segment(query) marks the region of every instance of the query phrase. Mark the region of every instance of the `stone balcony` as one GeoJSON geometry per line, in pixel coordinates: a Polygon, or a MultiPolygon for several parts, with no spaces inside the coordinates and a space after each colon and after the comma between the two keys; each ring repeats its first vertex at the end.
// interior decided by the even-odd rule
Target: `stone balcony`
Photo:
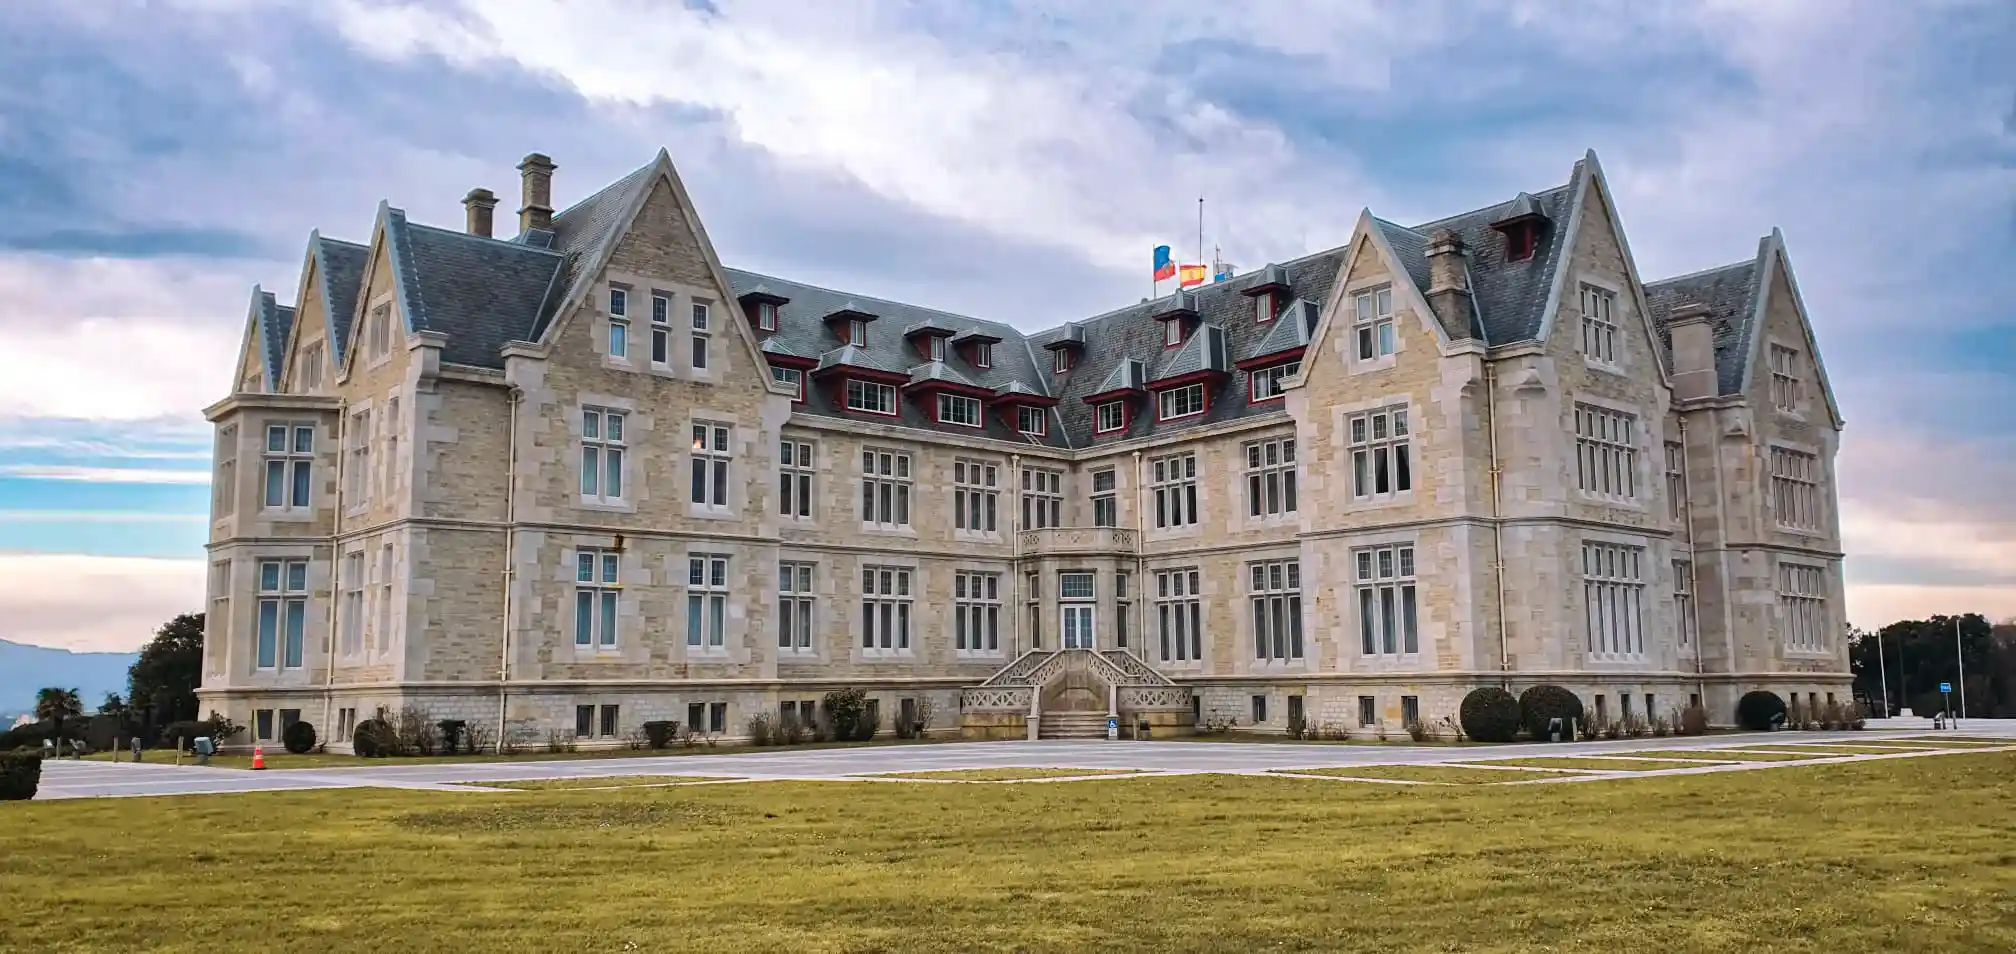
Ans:
{"type": "Polygon", "coordinates": [[[1019,536],[1019,549],[1022,556],[1069,555],[1099,555],[1106,554],[1132,556],[1138,551],[1139,534],[1135,529],[1104,527],[1082,527],[1078,528],[1054,528],[1020,531],[1019,536]]]}

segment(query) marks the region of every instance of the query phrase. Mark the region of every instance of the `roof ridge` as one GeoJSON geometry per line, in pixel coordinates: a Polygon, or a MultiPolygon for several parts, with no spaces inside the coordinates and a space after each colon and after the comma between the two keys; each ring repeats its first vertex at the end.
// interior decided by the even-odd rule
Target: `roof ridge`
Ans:
{"type": "Polygon", "coordinates": [[[1666,285],[1686,280],[1705,276],[1713,273],[1741,268],[1754,268],[1757,262],[1753,259],[1719,265],[1671,277],[1645,282],[1645,287],[1649,289],[1655,286],[1666,285]]]}
{"type": "MultiPolygon", "coordinates": [[[[1409,231],[1425,235],[1427,230],[1464,218],[1495,209],[1506,204],[1509,200],[1502,200],[1488,205],[1436,219],[1414,226],[1401,226],[1409,231]]],[[[1537,200],[1543,200],[1559,192],[1570,189],[1573,185],[1572,176],[1570,182],[1535,192],[1519,191],[1530,195],[1537,200]]]]}
{"type": "Polygon", "coordinates": [[[565,256],[551,249],[538,247],[489,236],[473,235],[464,231],[451,229],[415,222],[408,220],[405,226],[409,229],[418,229],[443,235],[456,237],[474,242],[485,243],[521,250],[536,252],[558,258],[565,256]]]}
{"type": "Polygon", "coordinates": [[[893,305],[932,313],[936,315],[967,322],[982,322],[1008,329],[1019,335],[1027,336],[1033,332],[1025,332],[1013,325],[1001,321],[956,313],[944,309],[892,299],[841,290],[737,267],[724,265],[725,270],[739,272],[766,281],[780,282],[848,299],[848,303],[857,304],[864,302],[893,305]]]}
{"type": "Polygon", "coordinates": [[[652,160],[616,178],[594,192],[570,205],[556,214],[553,219],[557,220],[582,207],[598,199],[604,194],[625,184],[633,177],[644,170],[654,168],[658,163],[655,155],[652,160]]]}

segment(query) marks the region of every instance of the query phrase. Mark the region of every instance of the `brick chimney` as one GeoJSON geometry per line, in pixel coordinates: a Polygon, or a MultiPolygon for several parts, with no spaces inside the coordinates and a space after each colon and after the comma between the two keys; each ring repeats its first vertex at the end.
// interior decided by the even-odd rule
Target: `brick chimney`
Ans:
{"type": "Polygon", "coordinates": [[[557,168],[550,158],[540,153],[533,153],[526,156],[517,167],[522,177],[522,205],[519,211],[521,234],[534,229],[550,229],[552,224],[551,189],[552,172],[557,168]]]}
{"type": "Polygon", "coordinates": [[[1712,396],[1719,392],[1713,345],[1712,311],[1702,303],[1685,302],[1675,308],[1667,324],[1671,335],[1674,398],[1682,400],[1712,396]]]}
{"type": "Polygon", "coordinates": [[[466,232],[471,235],[485,237],[493,237],[494,208],[499,203],[494,193],[487,189],[479,187],[471,190],[462,201],[466,211],[466,232]]]}
{"type": "Polygon", "coordinates": [[[1453,230],[1441,229],[1432,236],[1426,254],[1430,272],[1430,283],[1426,296],[1429,306],[1454,340],[1480,337],[1474,326],[1474,311],[1466,267],[1467,246],[1453,230]]]}

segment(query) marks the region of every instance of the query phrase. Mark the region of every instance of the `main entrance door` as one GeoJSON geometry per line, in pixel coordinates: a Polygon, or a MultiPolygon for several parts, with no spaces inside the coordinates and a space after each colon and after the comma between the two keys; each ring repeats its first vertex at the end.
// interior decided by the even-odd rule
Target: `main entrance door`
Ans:
{"type": "Polygon", "coordinates": [[[1063,647],[1067,649],[1094,649],[1094,606],[1065,604],[1062,608],[1062,619],[1063,647]]]}

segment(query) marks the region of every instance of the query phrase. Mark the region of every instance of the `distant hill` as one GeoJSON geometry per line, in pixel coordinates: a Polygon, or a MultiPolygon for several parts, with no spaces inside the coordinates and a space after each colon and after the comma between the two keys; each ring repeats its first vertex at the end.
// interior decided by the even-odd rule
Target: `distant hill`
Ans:
{"type": "Polygon", "coordinates": [[[0,728],[11,724],[15,715],[33,711],[37,690],[53,686],[77,689],[86,711],[94,710],[108,692],[126,693],[128,667],[137,659],[137,653],[78,653],[67,650],[27,645],[0,639],[0,728]]]}

